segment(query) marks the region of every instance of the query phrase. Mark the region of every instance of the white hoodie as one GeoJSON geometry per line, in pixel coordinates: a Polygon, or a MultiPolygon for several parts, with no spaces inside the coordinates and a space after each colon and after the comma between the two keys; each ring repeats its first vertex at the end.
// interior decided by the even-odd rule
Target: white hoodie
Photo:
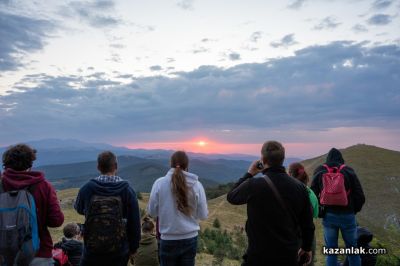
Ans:
{"type": "Polygon", "coordinates": [[[176,201],[171,188],[171,178],[176,168],[171,168],[168,172],[166,176],[157,179],[154,183],[151,192],[149,202],[147,208],[147,212],[153,217],[158,217],[159,221],[159,230],[161,234],[161,239],[166,240],[177,240],[191,238],[197,236],[200,229],[199,220],[203,220],[207,219],[208,213],[207,202],[205,192],[203,186],[198,180],[198,176],[194,174],[184,171],[183,172],[186,178],[186,182],[188,187],[188,200],[192,210],[192,216],[187,216],[178,210],[176,205],[176,201]]]}

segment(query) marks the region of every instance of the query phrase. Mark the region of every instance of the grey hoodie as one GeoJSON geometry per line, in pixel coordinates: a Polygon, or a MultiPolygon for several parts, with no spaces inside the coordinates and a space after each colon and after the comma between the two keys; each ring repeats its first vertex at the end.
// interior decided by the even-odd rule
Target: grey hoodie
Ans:
{"type": "Polygon", "coordinates": [[[156,180],[152,188],[149,201],[147,208],[148,213],[153,217],[159,217],[159,230],[161,235],[161,239],[166,240],[175,240],[191,238],[197,236],[200,229],[199,220],[207,220],[208,212],[206,197],[204,189],[202,185],[199,181],[197,175],[183,171],[186,178],[186,182],[189,189],[189,204],[192,208],[193,211],[191,216],[187,216],[178,210],[176,206],[176,201],[171,189],[171,178],[176,168],[172,168],[168,171],[167,175],[156,180]]]}

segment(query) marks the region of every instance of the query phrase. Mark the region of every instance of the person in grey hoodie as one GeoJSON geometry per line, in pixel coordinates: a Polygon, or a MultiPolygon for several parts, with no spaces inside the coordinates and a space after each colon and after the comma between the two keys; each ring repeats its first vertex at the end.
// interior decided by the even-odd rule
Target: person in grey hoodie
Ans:
{"type": "Polygon", "coordinates": [[[177,151],[171,157],[170,164],[171,168],[168,172],[167,175],[156,180],[152,188],[147,209],[148,213],[153,217],[158,217],[159,223],[159,230],[161,235],[160,254],[161,266],[170,265],[178,266],[181,265],[195,265],[198,232],[200,229],[199,220],[205,220],[208,215],[208,211],[206,197],[204,189],[197,175],[188,172],[189,159],[185,152],[181,151],[177,151]]]}

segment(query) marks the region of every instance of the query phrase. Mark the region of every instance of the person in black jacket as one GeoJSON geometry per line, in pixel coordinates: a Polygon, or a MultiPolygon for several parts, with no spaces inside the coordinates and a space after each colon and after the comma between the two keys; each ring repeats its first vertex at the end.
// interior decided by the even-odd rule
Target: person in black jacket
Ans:
{"type": "Polygon", "coordinates": [[[69,223],[64,226],[63,230],[64,236],[61,241],[55,244],[53,248],[59,248],[61,249],[67,254],[69,263],[73,266],[79,266],[83,249],[83,244],[80,240],[79,242],[80,232],[81,234],[78,224],[74,223],[69,223]]]}
{"type": "MultiPolygon", "coordinates": [[[[315,170],[311,188],[319,199],[320,203],[321,203],[321,193],[323,189],[323,174],[327,172],[326,166],[330,167],[335,167],[339,169],[343,165],[342,170],[340,170],[344,177],[344,184],[347,195],[348,204],[345,206],[323,205],[321,204],[320,217],[323,218],[324,235],[326,248],[338,248],[338,231],[340,230],[346,247],[357,247],[357,228],[355,214],[360,211],[365,201],[365,198],[363,190],[359,180],[354,170],[350,167],[344,164],[344,160],[340,151],[332,147],[327,156],[325,165],[327,166],[321,165],[315,170]]],[[[328,255],[326,258],[326,264],[329,266],[337,266],[337,255],[328,255]]],[[[360,255],[352,255],[348,257],[350,266],[360,265],[360,255]]]]}
{"type": "Polygon", "coordinates": [[[289,176],[282,165],[285,155],[284,147],[277,141],[267,141],[263,146],[261,151],[262,159],[251,164],[248,171],[234,186],[227,196],[228,202],[235,205],[247,204],[247,212],[246,231],[248,238],[248,248],[243,257],[243,265],[247,266],[260,265],[298,265],[298,258],[305,258],[302,264],[309,264],[312,258],[311,250],[314,233],[314,227],[311,207],[306,187],[300,182],[289,176]],[[260,172],[268,176],[277,190],[283,202],[280,201],[264,178],[252,178],[260,172]],[[261,162],[263,165],[258,166],[261,162]]]}
{"type": "MultiPolygon", "coordinates": [[[[129,260],[129,256],[135,254],[139,246],[141,235],[140,215],[136,193],[129,184],[129,183],[116,175],[117,167],[117,158],[111,151],[106,151],[98,155],[98,169],[101,175],[91,180],[80,189],[74,207],[79,214],[85,215],[85,225],[83,231],[84,243],[84,247],[81,265],[101,265],[126,266],[129,260]],[[89,235],[95,237],[101,233],[107,234],[111,230],[117,229],[113,226],[105,226],[102,232],[93,232],[94,230],[88,226],[88,219],[93,205],[94,199],[99,197],[106,199],[120,199],[121,207],[115,209],[122,211],[122,218],[119,224],[124,223],[125,233],[119,230],[115,234],[110,236],[110,242],[119,245],[110,253],[95,251],[88,244],[89,235]]],[[[94,220],[93,226],[100,224],[99,221],[94,220]]],[[[96,245],[96,241],[91,241],[90,244],[96,245]]],[[[106,246],[111,247],[111,243],[107,243],[106,246]]],[[[99,241],[104,240],[99,237],[99,241]]],[[[95,217],[93,219],[101,219],[95,217]]]]}

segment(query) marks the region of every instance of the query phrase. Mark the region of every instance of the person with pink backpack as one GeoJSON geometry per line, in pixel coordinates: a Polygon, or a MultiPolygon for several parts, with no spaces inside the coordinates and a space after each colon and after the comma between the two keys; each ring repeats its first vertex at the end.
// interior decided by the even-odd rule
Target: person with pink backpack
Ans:
{"type": "MultiPolygon", "coordinates": [[[[355,214],[361,211],[365,198],[363,190],[359,180],[354,170],[345,164],[342,154],[339,150],[332,148],[327,155],[326,163],[318,167],[314,172],[311,188],[318,197],[320,205],[319,217],[323,219],[323,223],[325,244],[325,248],[330,249],[338,248],[338,233],[340,229],[346,248],[357,247],[357,226],[355,214]]],[[[361,266],[360,255],[350,255],[348,257],[350,266],[361,266]]],[[[331,255],[326,256],[326,266],[337,266],[337,255],[331,255]]]]}

